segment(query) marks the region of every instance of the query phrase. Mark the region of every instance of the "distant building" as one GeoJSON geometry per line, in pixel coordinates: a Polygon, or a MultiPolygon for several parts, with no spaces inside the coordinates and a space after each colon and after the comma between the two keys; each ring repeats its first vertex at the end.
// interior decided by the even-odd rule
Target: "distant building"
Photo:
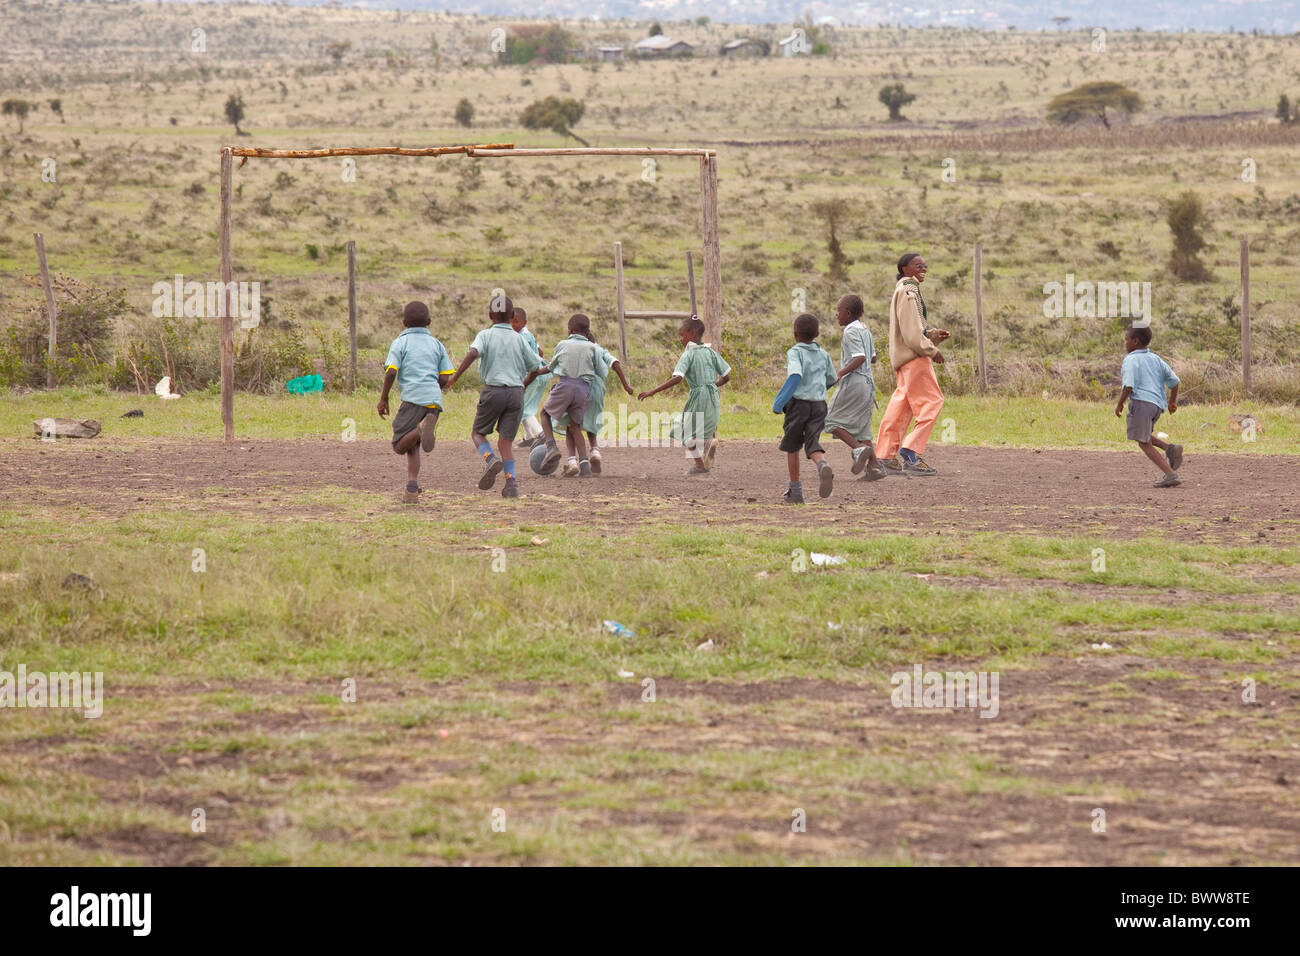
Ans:
{"type": "Polygon", "coordinates": [[[721,56],[761,56],[766,52],[762,44],[751,38],[736,38],[724,44],[721,48],[721,56]]]}
{"type": "Polygon", "coordinates": [[[642,39],[635,44],[634,50],[638,56],[651,57],[690,55],[693,50],[693,46],[685,41],[675,40],[663,34],[642,39]]]}
{"type": "Polygon", "coordinates": [[[602,46],[597,48],[598,60],[606,62],[624,60],[624,48],[620,46],[602,46]]]}
{"type": "Polygon", "coordinates": [[[810,47],[805,33],[801,30],[797,30],[789,36],[779,41],[782,57],[789,57],[810,52],[810,47]]]}

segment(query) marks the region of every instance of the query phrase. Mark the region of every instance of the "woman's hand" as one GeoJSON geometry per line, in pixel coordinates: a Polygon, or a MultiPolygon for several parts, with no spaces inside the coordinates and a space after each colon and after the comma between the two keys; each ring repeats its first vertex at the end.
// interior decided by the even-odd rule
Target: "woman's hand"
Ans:
{"type": "Polygon", "coordinates": [[[928,331],[928,336],[933,343],[937,344],[941,343],[949,338],[950,334],[948,331],[940,329],[932,329],[928,331]]]}

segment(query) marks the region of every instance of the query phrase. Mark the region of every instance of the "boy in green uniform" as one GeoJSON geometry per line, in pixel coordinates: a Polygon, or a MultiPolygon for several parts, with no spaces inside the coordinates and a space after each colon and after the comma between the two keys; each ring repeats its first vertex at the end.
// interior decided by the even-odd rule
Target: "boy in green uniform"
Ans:
{"type": "MultiPolygon", "coordinates": [[[[628,395],[634,394],[619,360],[606,349],[600,348],[601,355],[606,365],[606,372],[601,376],[592,376],[588,382],[589,386],[588,400],[582,423],[590,448],[589,465],[592,474],[599,475],[602,471],[602,458],[598,443],[598,436],[601,428],[608,374],[612,370],[618,377],[628,395]]],[[[562,429],[567,427],[568,421],[566,417],[552,422],[554,428],[562,429]]],[[[589,330],[587,336],[594,344],[596,340],[589,330]]]]}
{"type": "Polygon", "coordinates": [[[695,464],[686,473],[691,476],[707,474],[713,463],[717,447],[716,433],[720,417],[720,400],[717,389],[729,380],[731,368],[719,354],[702,341],[705,329],[704,323],[695,315],[681,323],[677,334],[685,349],[670,379],[656,388],[639,394],[639,399],[643,400],[685,381],[690,389],[681,417],[673,426],[670,436],[680,441],[695,464]]]}
{"type": "Polygon", "coordinates": [[[836,376],[829,354],[815,342],[819,329],[818,319],[806,313],[796,318],[793,328],[796,344],[787,351],[787,379],[773,403],[773,413],[784,413],[784,435],[779,447],[787,453],[789,485],[783,497],[787,504],[804,504],[800,474],[800,448],[817,465],[819,476],[819,496],[826,499],[833,491],[833,472],[818,441],[827,417],[827,388],[836,382],[836,376]]]}
{"type": "Polygon", "coordinates": [[[455,373],[445,387],[448,391],[475,360],[480,360],[479,371],[482,387],[470,438],[483,461],[484,474],[477,485],[486,491],[493,486],[497,474],[504,470],[507,477],[501,493],[504,498],[518,498],[512,445],[522,417],[525,374],[544,364],[538,354],[510,324],[513,306],[508,296],[497,294],[491,300],[489,306],[490,327],[479,332],[455,373]],[[492,452],[486,436],[498,431],[498,456],[492,452]]]}
{"type": "Polygon", "coordinates": [[[403,399],[393,420],[393,451],[407,456],[408,476],[404,497],[406,503],[416,503],[421,490],[418,483],[421,461],[418,445],[427,453],[435,447],[435,429],[443,406],[442,388],[452,373],[452,362],[443,344],[429,333],[430,313],[424,302],[407,303],[403,315],[404,330],[391,345],[386,360],[386,370],[377,410],[382,419],[389,413],[389,391],[396,381],[403,399]]]}
{"type": "Polygon", "coordinates": [[[553,432],[553,421],[565,420],[566,446],[570,458],[563,471],[564,477],[589,477],[592,473],[582,433],[582,426],[590,390],[590,382],[597,378],[603,379],[608,370],[600,348],[589,339],[589,318],[579,313],[572,315],[568,323],[569,337],[557,344],[550,361],[529,373],[523,381],[526,386],[536,379],[543,367],[557,374],[557,380],[543,409],[542,425],[548,449],[542,468],[550,467],[560,456],[553,432]]]}

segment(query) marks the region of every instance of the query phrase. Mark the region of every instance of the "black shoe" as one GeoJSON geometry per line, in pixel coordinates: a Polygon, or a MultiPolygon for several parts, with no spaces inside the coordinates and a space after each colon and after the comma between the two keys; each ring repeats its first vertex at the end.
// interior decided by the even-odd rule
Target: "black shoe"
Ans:
{"type": "Polygon", "coordinates": [[[484,473],[478,483],[478,487],[482,490],[487,490],[493,487],[496,476],[503,470],[503,462],[493,453],[484,463],[484,473]]]}
{"type": "Polygon", "coordinates": [[[785,504],[805,504],[802,489],[787,488],[786,492],[783,495],[783,500],[785,504]]]}
{"type": "Polygon", "coordinates": [[[517,483],[514,477],[507,477],[502,489],[501,494],[502,498],[518,498],[518,492],[517,483]]]}

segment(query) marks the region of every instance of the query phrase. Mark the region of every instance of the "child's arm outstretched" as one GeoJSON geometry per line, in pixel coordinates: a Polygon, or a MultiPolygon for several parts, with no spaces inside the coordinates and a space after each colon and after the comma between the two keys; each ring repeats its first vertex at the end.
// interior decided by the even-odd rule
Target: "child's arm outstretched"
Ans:
{"type": "Polygon", "coordinates": [[[772,411],[777,414],[781,414],[801,382],[802,378],[801,374],[790,374],[784,383],[773,402],[772,411]]]}
{"type": "Polygon", "coordinates": [[[447,390],[451,389],[459,378],[479,356],[478,351],[471,347],[466,353],[460,365],[451,376],[449,381],[442,385],[443,389],[447,390]]]}
{"type": "Polygon", "coordinates": [[[633,390],[626,377],[620,361],[615,359],[611,366],[611,368],[619,378],[626,393],[630,395],[634,394],[633,390]]]}
{"type": "Polygon", "coordinates": [[[669,380],[653,389],[641,392],[638,396],[638,400],[644,400],[660,392],[670,388],[678,384],[684,380],[683,376],[674,374],[669,380]]]}
{"type": "Polygon", "coordinates": [[[1125,403],[1129,398],[1133,390],[1131,386],[1125,386],[1122,390],[1115,411],[1116,417],[1121,417],[1123,414],[1125,403]]]}

